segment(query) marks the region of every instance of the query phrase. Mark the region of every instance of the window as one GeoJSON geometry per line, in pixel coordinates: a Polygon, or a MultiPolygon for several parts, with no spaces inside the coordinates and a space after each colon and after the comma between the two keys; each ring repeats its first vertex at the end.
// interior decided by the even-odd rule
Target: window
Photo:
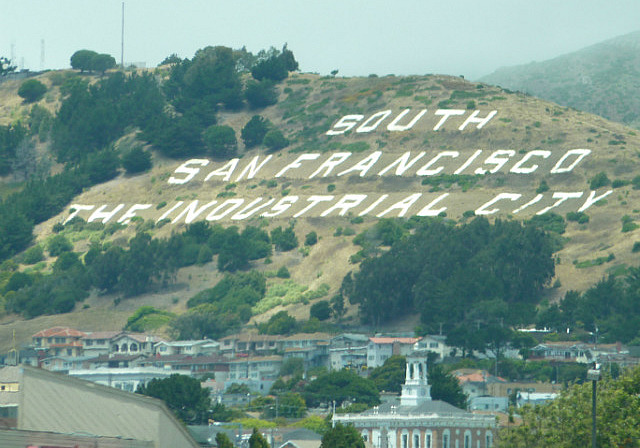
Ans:
{"type": "Polygon", "coordinates": [[[472,448],[471,445],[471,433],[468,431],[466,431],[464,435],[464,448],[472,448]]]}
{"type": "Polygon", "coordinates": [[[414,434],[413,437],[413,447],[411,448],[420,448],[420,438],[419,434],[414,434]]]}
{"type": "Polygon", "coordinates": [[[402,434],[402,448],[408,448],[408,434],[402,434]]]}
{"type": "Polygon", "coordinates": [[[137,344],[133,343],[132,343],[130,347],[130,350],[135,352],[136,351],[138,350],[137,344]]]}
{"type": "Polygon", "coordinates": [[[432,444],[432,435],[431,433],[427,433],[425,437],[425,448],[431,448],[432,444]]]}
{"type": "Polygon", "coordinates": [[[443,433],[442,438],[442,448],[450,448],[449,439],[450,441],[450,434],[449,430],[445,430],[443,433]]]}
{"type": "Polygon", "coordinates": [[[430,348],[438,348],[439,344],[436,342],[431,342],[429,345],[430,348]]]}
{"type": "Polygon", "coordinates": [[[93,344],[93,340],[88,339],[90,340],[85,340],[85,346],[92,346],[93,344]]]}
{"type": "Polygon", "coordinates": [[[486,434],[485,440],[486,438],[486,445],[485,443],[486,448],[492,448],[492,441],[493,437],[492,433],[488,432],[486,434]]]}

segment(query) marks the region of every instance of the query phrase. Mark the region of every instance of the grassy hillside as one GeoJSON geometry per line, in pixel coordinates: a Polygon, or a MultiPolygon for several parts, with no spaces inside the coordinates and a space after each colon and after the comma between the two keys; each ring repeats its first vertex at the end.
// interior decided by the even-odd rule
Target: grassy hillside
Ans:
{"type": "MultiPolygon", "coordinates": [[[[211,223],[259,226],[269,230],[292,223],[301,243],[310,231],[318,232],[318,244],[289,252],[275,252],[268,262],[252,261],[252,268],[269,273],[269,286],[284,283],[271,274],[286,265],[294,283],[315,291],[329,285],[326,300],[337,291],[345,274],[358,267],[349,258],[360,250],[351,240],[382,217],[437,216],[463,222],[475,213],[502,219],[528,219],[547,210],[563,217],[584,208],[589,223],[568,222],[564,247],[557,255],[556,276],[546,295],[553,301],[570,289],[584,290],[604,275],[638,264],[638,255],[631,250],[640,230],[622,232],[623,218],[632,223],[640,217],[639,192],[631,183],[638,174],[640,138],[632,128],[523,94],[447,76],[336,78],[307,74],[294,74],[278,86],[278,104],[261,109],[220,113],[218,123],[233,127],[240,143],[238,160],[206,158],[173,160],[154,153],[152,171],[136,176],[125,175],[88,189],[74,199],[65,212],[37,226],[37,242],[46,246],[55,224],[62,223],[75,211],[86,221],[101,207],[110,212],[123,204],[108,222],[117,221],[128,211],[138,217],[111,235],[102,230],[65,231],[76,251],[85,252],[93,240],[122,246],[140,228],[159,238],[184,230],[191,217],[194,222],[211,215],[211,223]],[[291,142],[287,148],[271,153],[261,147],[246,151],[239,136],[243,127],[255,113],[269,119],[291,142]],[[605,173],[609,183],[591,184],[598,173],[605,173]]],[[[38,318],[24,323],[18,316],[6,315],[0,328],[0,351],[9,347],[13,329],[21,342],[41,328],[57,324],[97,330],[120,328],[140,305],[151,305],[177,313],[185,311],[186,301],[196,293],[215,284],[222,277],[214,262],[178,270],[174,282],[151,293],[130,299],[93,294],[72,313],[38,318]]],[[[28,108],[15,98],[19,82],[0,83],[0,124],[28,116],[28,108]]],[[[282,309],[299,318],[308,318],[311,301],[298,299],[289,305],[279,305],[252,319],[260,322],[282,309]]],[[[55,111],[59,94],[48,73],[39,78],[53,87],[41,103],[55,111]]],[[[133,146],[140,137],[133,128],[116,146],[133,146]]],[[[357,324],[356,307],[352,307],[343,323],[352,328],[357,324]]],[[[52,257],[37,266],[19,269],[51,270],[52,257]]],[[[7,177],[4,188],[17,188],[7,177]]]]}
{"type": "Polygon", "coordinates": [[[635,128],[640,128],[640,32],[635,32],[591,46],[579,51],[541,62],[534,62],[525,65],[500,68],[490,75],[483,77],[482,81],[513,90],[521,91],[553,102],[599,115],[612,120],[624,123],[635,128]]]}

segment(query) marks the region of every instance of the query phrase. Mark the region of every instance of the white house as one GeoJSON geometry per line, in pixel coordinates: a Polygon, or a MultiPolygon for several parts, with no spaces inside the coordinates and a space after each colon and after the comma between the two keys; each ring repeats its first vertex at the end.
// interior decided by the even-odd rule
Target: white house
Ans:
{"type": "Polygon", "coordinates": [[[195,356],[204,355],[206,356],[219,354],[220,350],[220,344],[217,342],[210,339],[204,339],[200,340],[163,341],[156,342],[154,346],[155,353],[162,356],[173,355],[186,355],[195,356]]]}

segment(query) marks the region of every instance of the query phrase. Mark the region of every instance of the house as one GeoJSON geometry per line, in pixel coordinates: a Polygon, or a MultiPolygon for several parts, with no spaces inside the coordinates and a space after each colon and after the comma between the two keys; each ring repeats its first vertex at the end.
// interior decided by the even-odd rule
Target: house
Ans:
{"type": "Polygon", "coordinates": [[[140,367],[145,365],[147,358],[145,355],[139,354],[106,354],[84,361],[78,369],[83,368],[91,369],[106,368],[119,368],[140,367]]]}
{"type": "Polygon", "coordinates": [[[486,370],[474,369],[459,369],[451,372],[453,376],[457,379],[461,386],[464,393],[471,399],[477,397],[490,395],[489,389],[492,384],[497,384],[507,383],[503,378],[497,377],[490,374],[486,370]]]}
{"type": "Polygon", "coordinates": [[[225,356],[233,358],[239,355],[266,356],[274,354],[278,348],[276,344],[281,337],[277,335],[261,335],[253,333],[241,333],[227,336],[219,340],[220,344],[220,352],[225,356]]]}
{"type": "Polygon", "coordinates": [[[40,362],[40,367],[47,370],[65,373],[71,369],[81,368],[85,365],[83,364],[93,358],[82,356],[75,357],[59,356],[52,356],[42,359],[40,362]]]}
{"type": "Polygon", "coordinates": [[[545,342],[537,345],[530,350],[530,360],[545,360],[565,362],[589,363],[594,361],[594,357],[591,351],[586,344],[573,341],[560,341],[556,342],[545,342]]]}
{"type": "Polygon", "coordinates": [[[297,334],[281,338],[276,343],[279,352],[283,354],[285,360],[291,358],[300,358],[304,360],[304,369],[323,366],[328,366],[329,360],[329,348],[331,336],[325,333],[313,333],[311,334],[297,334]]]}
{"type": "Polygon", "coordinates": [[[111,346],[109,353],[118,354],[143,354],[148,356],[154,354],[154,345],[161,340],[153,336],[137,333],[130,333],[122,332],[112,338],[110,342],[111,346]]]}
{"type": "Polygon", "coordinates": [[[373,368],[382,366],[387,359],[394,355],[402,355],[406,356],[412,352],[414,344],[418,342],[421,338],[403,337],[370,337],[367,349],[367,364],[368,368],[373,368]]]}
{"type": "Polygon", "coordinates": [[[405,378],[400,399],[385,403],[359,414],[333,414],[332,423],[351,424],[361,433],[367,448],[478,448],[492,448],[497,421],[493,415],[471,413],[441,401],[432,399],[430,395],[430,387],[427,380],[427,360],[422,354],[408,355],[405,378]]]}
{"type": "Polygon", "coordinates": [[[331,339],[329,347],[329,368],[332,370],[341,370],[345,368],[354,369],[358,371],[362,370],[367,364],[367,352],[369,340],[368,336],[357,334],[345,333],[331,339]]]}
{"type": "MultiPolygon", "coordinates": [[[[50,433],[49,438],[39,445],[46,446],[111,447],[152,448],[195,448],[199,446],[184,426],[160,400],[127,392],[41,369],[23,365],[0,367],[0,392],[0,424],[4,430],[0,435],[0,441],[11,437],[25,439],[28,431],[41,438],[44,433],[50,433]],[[70,445],[67,440],[76,437],[94,437],[90,445],[80,441],[70,445]],[[120,438],[120,444],[107,444],[108,439],[120,438]]],[[[2,442],[0,446],[7,447],[19,446],[24,447],[29,445],[12,445],[2,442]]]]}
{"type": "Polygon", "coordinates": [[[101,331],[97,332],[88,332],[82,339],[83,351],[86,356],[97,356],[109,354],[111,350],[111,340],[118,335],[122,333],[121,331],[101,331]]]}
{"type": "Polygon", "coordinates": [[[279,355],[274,355],[270,356],[260,356],[240,358],[228,362],[229,369],[228,382],[237,382],[242,379],[257,380],[275,380],[278,376],[283,363],[283,357],[279,355]]]}
{"type": "Polygon", "coordinates": [[[183,355],[196,356],[200,355],[207,356],[218,354],[220,345],[219,343],[210,339],[204,339],[200,340],[165,341],[158,341],[154,347],[155,354],[158,354],[162,356],[171,355],[183,355]]]}
{"type": "Polygon", "coordinates": [[[270,443],[272,447],[277,448],[320,448],[322,438],[320,434],[305,428],[297,428],[290,430],[287,428],[280,429],[276,435],[272,434],[270,443]]]}
{"type": "Polygon", "coordinates": [[[446,336],[440,335],[426,335],[414,344],[413,349],[415,351],[427,351],[432,352],[438,354],[440,360],[442,360],[449,356],[452,350],[453,349],[445,344],[446,336]]]}
{"type": "Polygon", "coordinates": [[[474,411],[482,411],[503,412],[507,412],[508,410],[509,401],[508,397],[479,396],[478,396],[469,400],[469,410],[474,411]]]}
{"type": "Polygon", "coordinates": [[[32,344],[34,349],[39,353],[41,358],[56,356],[63,356],[72,357],[81,356],[83,347],[82,338],[86,336],[86,333],[67,327],[62,327],[58,326],[40,331],[32,336],[32,344]]]}

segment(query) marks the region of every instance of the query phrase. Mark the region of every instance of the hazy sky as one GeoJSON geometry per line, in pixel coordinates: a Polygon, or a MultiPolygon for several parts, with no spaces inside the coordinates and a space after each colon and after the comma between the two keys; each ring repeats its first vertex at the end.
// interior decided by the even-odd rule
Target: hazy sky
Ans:
{"type": "MultiPolygon", "coordinates": [[[[627,33],[640,30],[640,0],[366,0],[170,0],[125,0],[125,62],[145,62],[147,67],[154,66],[171,53],[191,58],[197,49],[210,45],[223,45],[235,48],[245,47],[254,53],[270,46],[280,47],[286,42],[299,62],[301,71],[327,74],[335,68],[344,76],[427,74],[432,73],[459,75],[474,79],[490,73],[499,67],[549,59],[627,33]]],[[[70,67],[69,58],[74,51],[85,48],[112,55],[120,62],[122,0],[0,0],[0,56],[14,57],[16,65],[32,70],[70,67]],[[41,65],[41,43],[44,39],[44,64],[41,65]]]]}

